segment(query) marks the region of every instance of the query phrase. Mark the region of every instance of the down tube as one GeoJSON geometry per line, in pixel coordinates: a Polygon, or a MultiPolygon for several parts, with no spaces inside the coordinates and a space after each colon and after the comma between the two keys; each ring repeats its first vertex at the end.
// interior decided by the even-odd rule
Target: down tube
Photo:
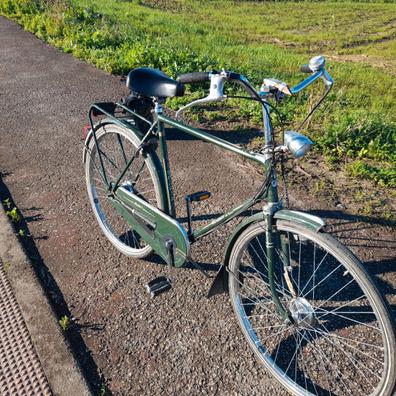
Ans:
{"type": "MultiPolygon", "coordinates": [[[[262,191],[260,194],[250,198],[228,212],[220,216],[213,221],[207,225],[193,232],[194,239],[198,239],[208,234],[218,227],[226,223],[250,208],[257,203],[269,198],[274,199],[272,198],[277,197],[277,192],[275,188],[272,193],[273,187],[271,186],[269,190],[262,191]]],[[[260,163],[264,166],[265,172],[268,172],[268,168],[272,166],[270,160],[264,163],[260,163]]]]}

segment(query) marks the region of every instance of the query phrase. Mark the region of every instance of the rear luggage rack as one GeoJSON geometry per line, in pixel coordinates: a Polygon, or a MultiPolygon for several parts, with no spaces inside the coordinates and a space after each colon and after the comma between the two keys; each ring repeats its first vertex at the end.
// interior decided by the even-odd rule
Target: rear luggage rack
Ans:
{"type": "MultiPolygon", "coordinates": [[[[90,124],[91,130],[95,131],[94,126],[93,117],[97,117],[103,115],[112,120],[117,125],[129,128],[137,129],[135,123],[130,121],[130,116],[135,117],[147,124],[150,129],[153,125],[153,123],[147,119],[136,112],[132,110],[123,104],[118,102],[99,102],[91,105],[88,115],[90,124]]],[[[143,131],[139,131],[141,135],[143,131]]]]}

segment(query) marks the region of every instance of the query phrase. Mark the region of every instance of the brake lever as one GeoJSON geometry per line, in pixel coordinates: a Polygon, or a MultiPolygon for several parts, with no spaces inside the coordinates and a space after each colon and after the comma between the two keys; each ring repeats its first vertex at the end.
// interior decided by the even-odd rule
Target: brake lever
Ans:
{"type": "Polygon", "coordinates": [[[212,102],[217,102],[225,100],[227,96],[223,94],[224,83],[227,79],[227,77],[223,75],[219,74],[212,74],[210,78],[211,80],[210,87],[210,91],[208,96],[204,98],[198,99],[180,108],[176,113],[176,119],[180,114],[180,113],[193,106],[198,105],[205,103],[212,102]]]}

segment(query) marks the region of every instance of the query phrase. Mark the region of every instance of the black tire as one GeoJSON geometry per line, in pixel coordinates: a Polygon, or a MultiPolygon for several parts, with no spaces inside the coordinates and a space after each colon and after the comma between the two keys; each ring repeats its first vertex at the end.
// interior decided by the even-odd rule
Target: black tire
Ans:
{"type": "MultiPolygon", "coordinates": [[[[118,213],[106,197],[106,186],[101,175],[99,156],[93,138],[88,143],[85,171],[88,194],[94,213],[103,232],[112,244],[125,255],[142,259],[152,253],[152,248],[143,241],[139,236],[118,213]]],[[[102,155],[106,174],[110,181],[115,182],[128,161],[135,153],[140,144],[140,139],[129,130],[114,124],[105,124],[98,128],[96,135],[102,155]]],[[[140,154],[131,167],[124,176],[120,184],[132,189],[134,193],[162,210],[164,206],[155,163],[152,157],[155,153],[144,156],[140,154]]]]}
{"type": "Polygon", "coordinates": [[[265,250],[265,224],[261,222],[252,224],[239,236],[232,249],[229,262],[229,288],[232,305],[243,333],[259,360],[289,392],[295,395],[361,395],[389,396],[393,394],[396,376],[395,351],[395,333],[387,305],[372,280],[356,257],[344,246],[328,234],[316,232],[300,225],[284,221],[278,221],[275,228],[282,239],[290,243],[288,253],[290,260],[287,275],[283,274],[282,260],[287,262],[279,249],[279,242],[276,248],[275,279],[280,299],[293,319],[289,323],[281,318],[272,299],[268,281],[268,274],[265,250]]]}

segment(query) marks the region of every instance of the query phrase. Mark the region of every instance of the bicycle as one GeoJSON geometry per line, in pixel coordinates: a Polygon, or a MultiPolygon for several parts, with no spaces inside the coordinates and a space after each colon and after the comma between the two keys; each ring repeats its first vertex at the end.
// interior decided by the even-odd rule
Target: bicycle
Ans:
{"type": "MultiPolygon", "coordinates": [[[[200,268],[190,257],[190,245],[264,200],[261,212],[245,218],[234,230],[227,244],[224,263],[214,279],[209,295],[228,290],[233,308],[245,338],[258,359],[289,392],[296,395],[340,394],[357,395],[392,395],[396,377],[395,352],[395,336],[389,308],[374,283],[357,258],[345,246],[323,231],[326,222],[315,216],[285,208],[279,200],[275,164],[286,152],[301,158],[313,143],[301,133],[285,131],[283,144],[275,144],[270,115],[271,99],[279,101],[298,93],[317,80],[322,80],[326,88],[323,99],[331,89],[333,81],[325,66],[325,57],[317,56],[300,70],[311,75],[294,87],[273,79],[266,79],[258,92],[244,76],[230,71],[197,72],[180,75],[177,81],[155,69],[141,68],[130,71],[126,83],[132,93],[121,103],[94,103],[89,110],[90,129],[85,140],[84,161],[89,199],[101,229],[115,247],[128,256],[142,258],[154,252],[164,259],[170,268],[178,268],[189,262],[200,268]],[[187,230],[177,221],[168,156],[165,125],[239,155],[258,164],[264,170],[263,183],[255,195],[201,228],[192,229],[191,203],[208,199],[211,193],[203,191],[186,196],[187,230]],[[264,144],[260,152],[252,152],[178,121],[176,116],[188,107],[208,102],[225,100],[224,83],[234,82],[247,92],[247,99],[256,101],[263,108],[264,144]],[[184,95],[184,84],[210,82],[209,96],[187,104],[172,118],[163,113],[165,98],[184,95]],[[95,124],[94,117],[103,116],[95,124]]],[[[173,286],[169,276],[162,276],[150,282],[146,287],[153,297],[173,286]]]]}

